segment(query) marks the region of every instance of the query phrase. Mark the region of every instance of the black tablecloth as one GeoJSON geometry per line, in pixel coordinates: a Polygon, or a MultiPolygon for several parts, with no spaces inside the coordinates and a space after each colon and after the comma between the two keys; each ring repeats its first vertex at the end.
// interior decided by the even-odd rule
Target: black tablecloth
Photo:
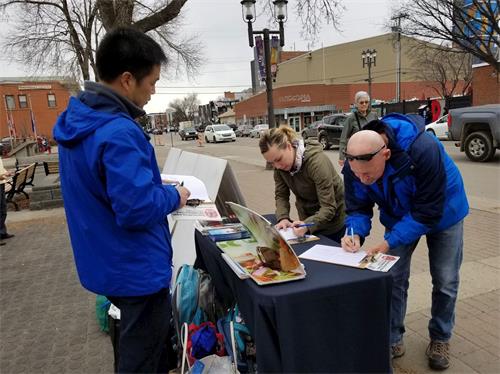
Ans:
{"type": "MultiPolygon", "coordinates": [[[[257,347],[257,364],[259,373],[277,372],[391,372],[389,335],[390,303],[392,280],[389,274],[357,269],[301,259],[307,273],[306,279],[276,285],[258,286],[252,279],[240,280],[220,256],[221,251],[216,244],[196,231],[195,238],[197,257],[196,265],[210,273],[220,296],[228,303],[236,298],[243,317],[251,332],[257,347]]],[[[298,256],[315,244],[337,245],[326,237],[320,240],[292,246],[298,256]]]]}

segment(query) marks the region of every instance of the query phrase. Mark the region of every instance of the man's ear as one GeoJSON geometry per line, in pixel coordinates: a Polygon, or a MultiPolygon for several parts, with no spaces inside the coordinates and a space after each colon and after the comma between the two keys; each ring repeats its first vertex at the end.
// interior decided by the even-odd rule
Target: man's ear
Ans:
{"type": "Polygon", "coordinates": [[[128,93],[129,93],[132,88],[132,84],[135,82],[135,78],[133,76],[130,72],[126,71],[127,72],[123,72],[120,76],[120,84],[124,91],[128,93]]]}
{"type": "Polygon", "coordinates": [[[383,153],[384,158],[386,161],[390,159],[391,155],[391,150],[388,148],[387,148],[382,151],[383,153]]]}

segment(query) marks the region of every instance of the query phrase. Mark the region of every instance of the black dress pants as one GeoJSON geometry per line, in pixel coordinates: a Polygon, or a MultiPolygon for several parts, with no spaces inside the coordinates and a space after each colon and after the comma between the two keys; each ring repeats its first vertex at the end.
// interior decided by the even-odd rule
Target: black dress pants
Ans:
{"type": "Polygon", "coordinates": [[[117,367],[119,373],[168,373],[168,361],[169,331],[171,312],[171,303],[168,289],[164,288],[158,292],[150,295],[129,297],[122,297],[106,296],[110,301],[120,309],[119,361],[117,367]]]}

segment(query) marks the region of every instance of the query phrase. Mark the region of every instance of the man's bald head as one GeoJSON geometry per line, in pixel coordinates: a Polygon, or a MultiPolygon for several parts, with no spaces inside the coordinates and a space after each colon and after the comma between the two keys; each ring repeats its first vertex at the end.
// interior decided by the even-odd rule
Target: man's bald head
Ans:
{"type": "Polygon", "coordinates": [[[383,139],[381,135],[376,132],[372,130],[361,130],[350,137],[347,147],[347,153],[351,155],[359,155],[371,153],[375,152],[381,148],[385,144],[383,139]]]}
{"type": "Polygon", "coordinates": [[[350,167],[352,171],[359,179],[363,184],[370,185],[374,183],[383,176],[386,161],[390,158],[391,152],[387,147],[383,137],[375,131],[369,130],[363,130],[354,134],[349,140],[346,153],[346,158],[349,162],[350,167]]]}

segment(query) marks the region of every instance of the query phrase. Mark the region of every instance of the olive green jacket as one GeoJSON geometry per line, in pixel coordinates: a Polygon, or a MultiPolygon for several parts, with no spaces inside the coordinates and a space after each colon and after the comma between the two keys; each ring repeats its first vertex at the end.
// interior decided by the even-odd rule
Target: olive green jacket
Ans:
{"type": "Polygon", "coordinates": [[[306,140],[303,162],[300,170],[292,176],[289,172],[275,169],[274,173],[275,185],[276,217],[278,222],[283,219],[290,217],[290,190],[296,196],[296,207],[299,215],[299,219],[307,223],[315,223],[308,229],[312,233],[334,234],[343,228],[345,215],[344,194],[343,182],[323,150],[321,145],[315,140],[306,140]]]}
{"type": "Polygon", "coordinates": [[[339,141],[339,160],[344,160],[345,158],[344,153],[346,149],[349,138],[355,133],[359,131],[370,121],[378,119],[377,113],[369,110],[368,109],[366,117],[362,115],[358,112],[353,112],[349,114],[344,122],[344,126],[339,141]],[[356,113],[359,120],[359,125],[356,117],[356,113]]]}

